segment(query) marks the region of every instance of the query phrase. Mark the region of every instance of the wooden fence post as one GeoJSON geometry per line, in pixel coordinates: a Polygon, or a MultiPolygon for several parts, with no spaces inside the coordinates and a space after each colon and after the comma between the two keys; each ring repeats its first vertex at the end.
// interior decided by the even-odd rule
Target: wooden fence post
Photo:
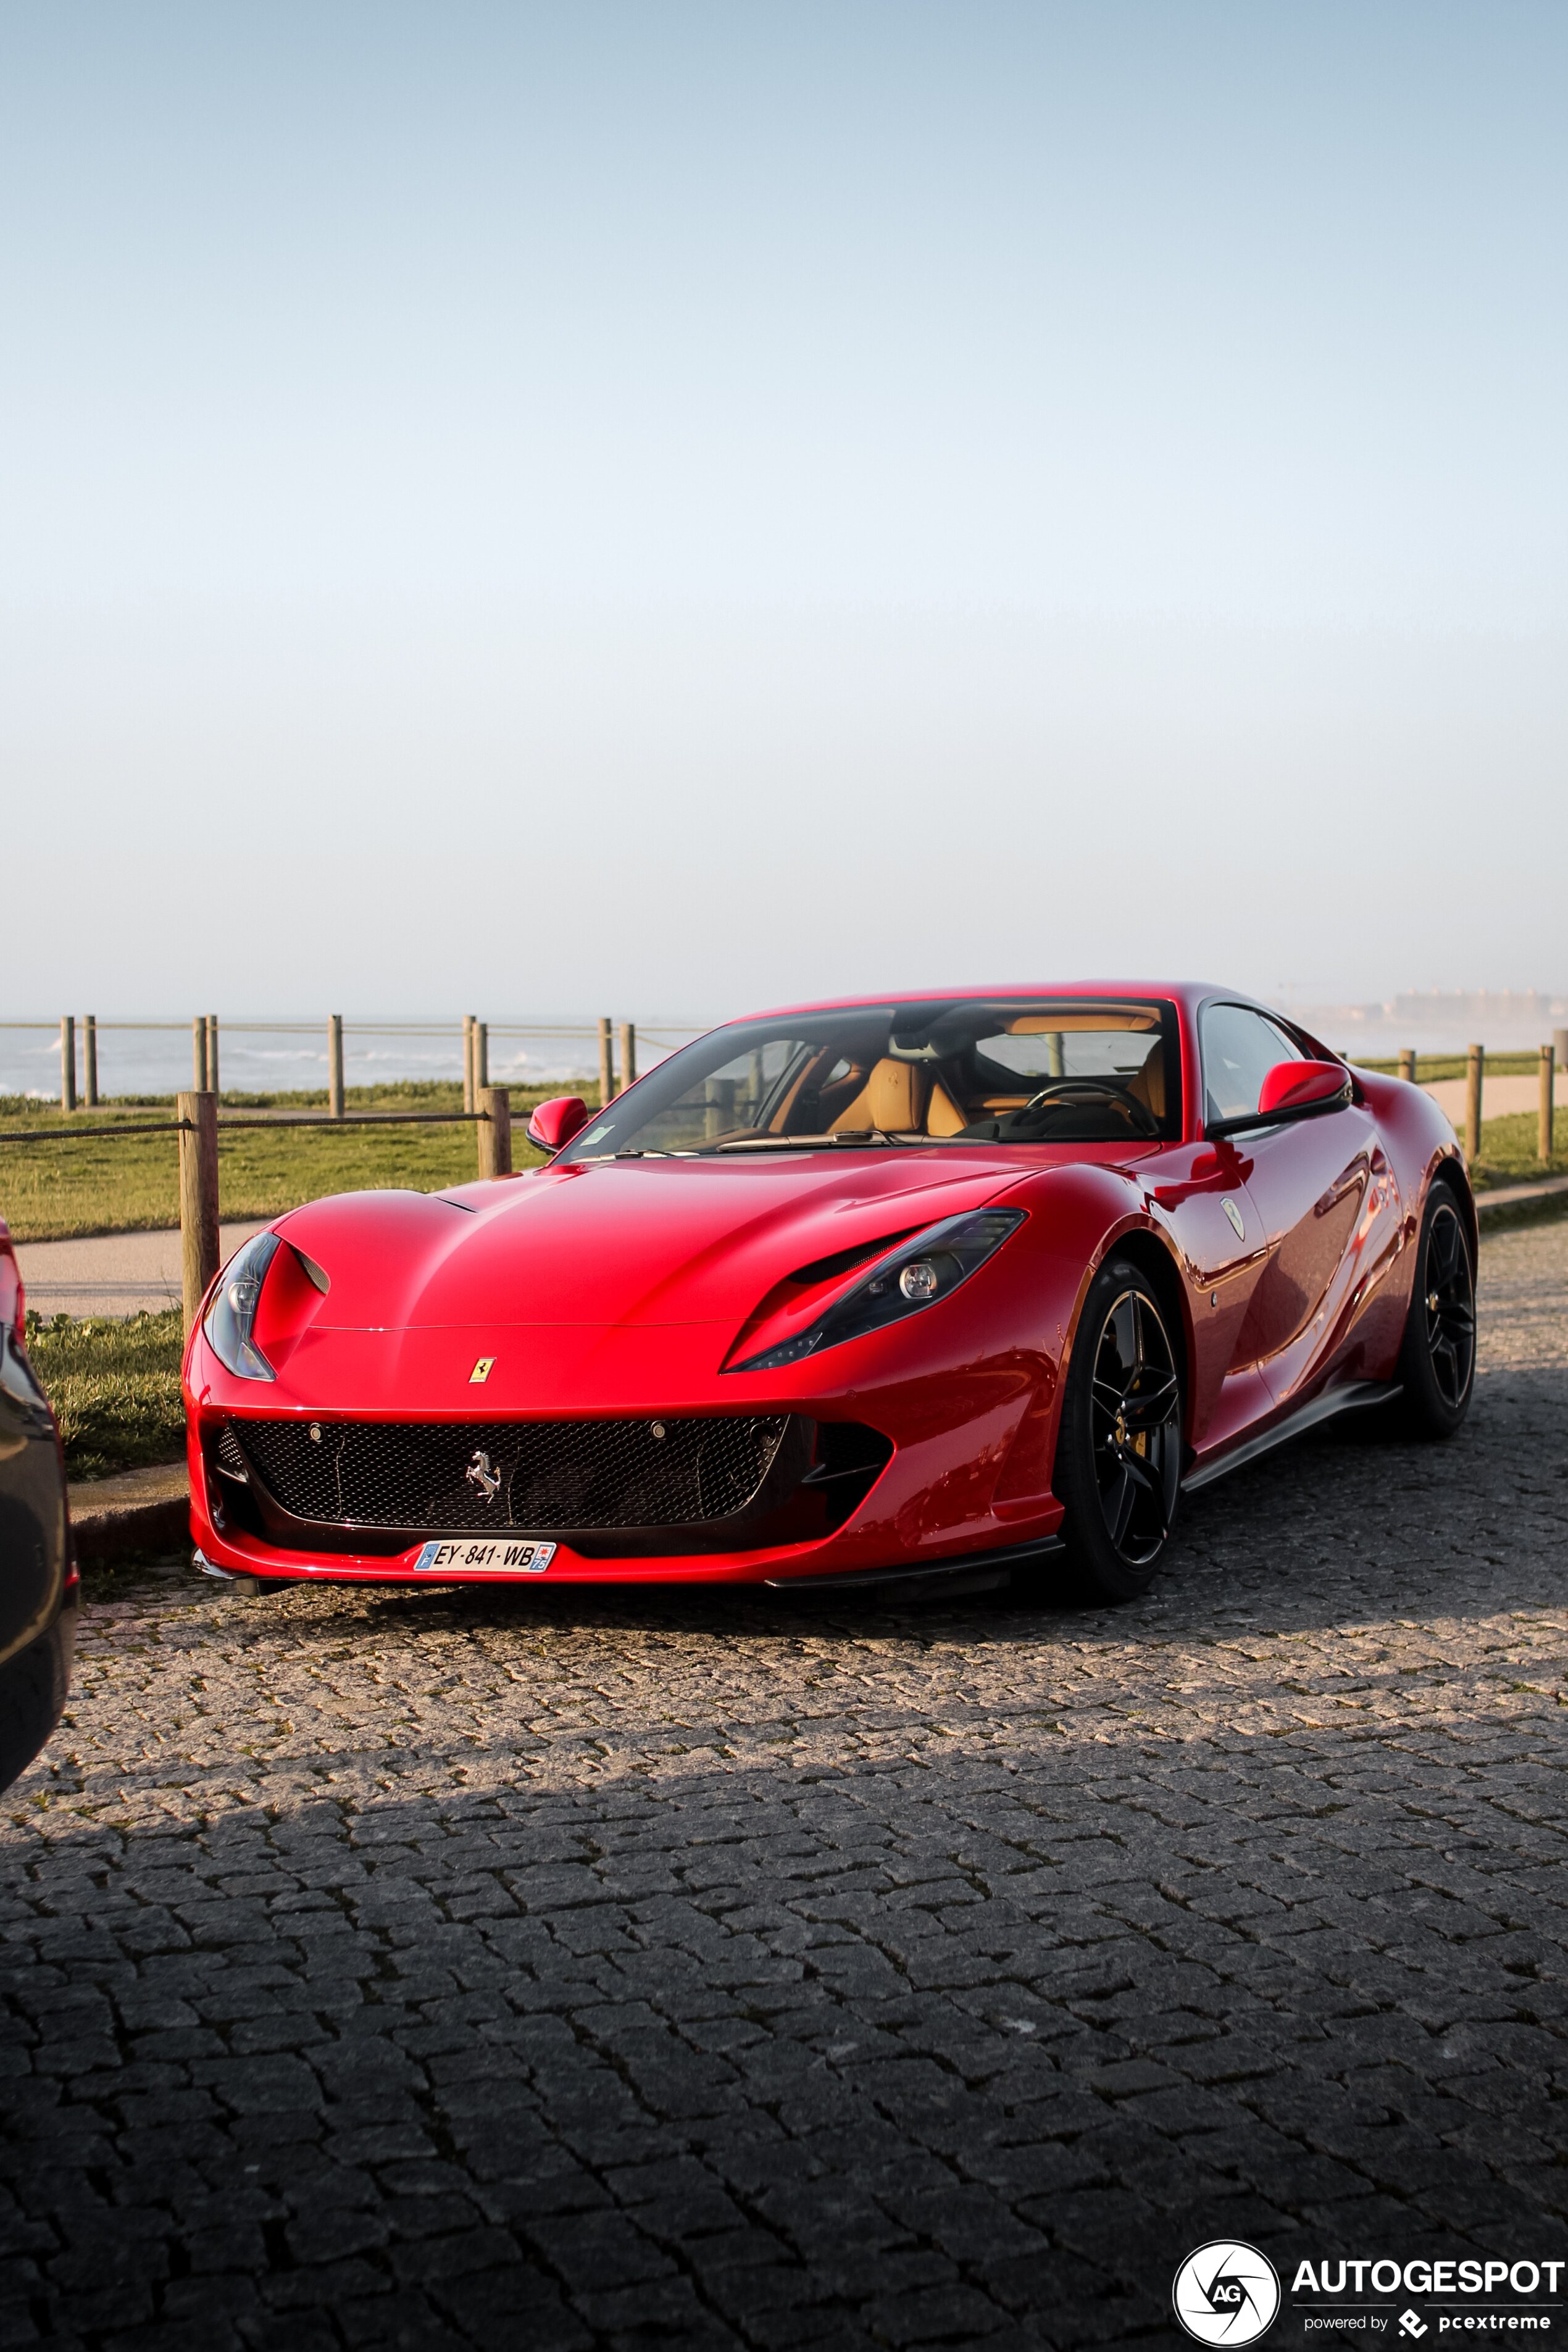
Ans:
{"type": "Polygon", "coordinates": [[[1543,1164],[1551,1161],[1553,1150],[1555,1054],[1553,1043],[1542,1045],[1540,1051],[1540,1076],[1538,1156],[1543,1164]]]}
{"type": "Polygon", "coordinates": [[[1466,1128],[1465,1150],[1468,1162],[1473,1167],[1479,1154],[1482,1116],[1484,1061],[1485,1049],[1481,1044],[1472,1043],[1468,1049],[1466,1128]]]}
{"type": "Polygon", "coordinates": [[[188,1338],[205,1294],[220,1263],[216,1098],[210,1090],[199,1090],[176,1096],[176,1114],[181,1123],[179,1138],[179,1171],[184,1328],[188,1338]]]}
{"type": "Polygon", "coordinates": [[[343,1055],[342,1051],[342,1019],[341,1014],[333,1013],[329,1020],[329,1117],[339,1120],[344,1117],[343,1055]]]}
{"type": "Polygon", "coordinates": [[[198,1016],[193,1022],[193,1088],[199,1093],[206,1090],[206,1032],[205,1016],[198,1016]]]}
{"type": "Polygon", "coordinates": [[[600,1107],[607,1107],[615,1097],[616,1091],[613,1046],[612,1024],[609,1016],[600,1017],[598,1024],[600,1107]]]}
{"type": "Polygon", "coordinates": [[[463,1108],[466,1113],[473,1113],[477,1108],[474,1076],[474,1015],[465,1014],[463,1018],[463,1108]]]}
{"type": "Polygon", "coordinates": [[[478,1126],[479,1172],[481,1179],[497,1179],[512,1174],[511,1128],[510,1088],[486,1086],[480,1087],[479,1108],[482,1115],[478,1126]]]}
{"type": "Polygon", "coordinates": [[[635,1024],[622,1022],[619,1032],[621,1088],[623,1092],[636,1082],[637,1072],[635,1024]]]}
{"type": "Polygon", "coordinates": [[[84,1016],[84,1069],[86,1107],[98,1108],[99,1101],[96,1033],[96,1016],[89,1014],[84,1016]]]}
{"type": "Polygon", "coordinates": [[[1417,1057],[1415,1048],[1401,1049],[1399,1059],[1399,1076],[1402,1080],[1413,1085],[1416,1083],[1417,1057]]]}
{"type": "Polygon", "coordinates": [[[218,1018],[215,1013],[205,1016],[206,1076],[207,1088],[216,1096],[221,1093],[218,1066],[218,1050],[219,1034],[218,1018]]]}
{"type": "Polygon", "coordinates": [[[74,1016],[67,1015],[60,1019],[60,1098],[62,1112],[73,1113],[77,1107],[75,1033],[74,1016]]]}
{"type": "Polygon", "coordinates": [[[476,1103],[479,1095],[489,1087],[488,1065],[488,1024],[476,1020],[474,1027],[475,1049],[475,1077],[476,1103]]]}

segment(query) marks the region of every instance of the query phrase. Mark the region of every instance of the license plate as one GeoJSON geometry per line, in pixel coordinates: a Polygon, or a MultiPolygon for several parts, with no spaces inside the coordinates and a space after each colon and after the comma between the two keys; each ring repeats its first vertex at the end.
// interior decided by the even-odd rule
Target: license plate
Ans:
{"type": "Polygon", "coordinates": [[[485,1572],[541,1574],[547,1569],[558,1546],[552,1541],[449,1539],[428,1542],[423,1546],[413,1566],[416,1572],[485,1572]]]}

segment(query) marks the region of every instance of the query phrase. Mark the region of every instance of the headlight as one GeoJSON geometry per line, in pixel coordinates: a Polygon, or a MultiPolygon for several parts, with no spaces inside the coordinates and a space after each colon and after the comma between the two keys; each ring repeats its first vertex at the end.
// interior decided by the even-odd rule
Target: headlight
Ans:
{"type": "Polygon", "coordinates": [[[731,1370],[767,1370],[783,1368],[827,1348],[893,1324],[950,1295],[987,1260],[1026,1218],[1023,1210],[988,1209],[944,1220],[880,1260],[856,1286],[839,1298],[806,1330],[727,1368],[731,1370]]]}
{"type": "Polygon", "coordinates": [[[253,1342],[252,1333],[263,1281],[281,1240],[276,1233],[267,1232],[255,1235],[239,1249],[226,1270],[203,1327],[209,1345],[226,1369],[238,1378],[270,1381],[276,1378],[273,1369],[253,1342]]]}

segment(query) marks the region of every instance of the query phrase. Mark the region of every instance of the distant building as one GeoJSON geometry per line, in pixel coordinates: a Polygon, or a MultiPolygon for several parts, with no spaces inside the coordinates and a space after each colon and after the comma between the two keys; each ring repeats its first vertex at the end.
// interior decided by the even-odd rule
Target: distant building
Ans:
{"type": "Polygon", "coordinates": [[[1472,1041],[1498,1050],[1524,1051],[1548,1040],[1568,1019],[1568,1000],[1539,991],[1431,991],[1403,992],[1385,1003],[1332,1003],[1283,996],[1276,1000],[1312,1034],[1342,1051],[1371,1059],[1390,1055],[1409,1045],[1423,1053],[1461,1051],[1472,1041]]]}
{"type": "Polygon", "coordinates": [[[1409,992],[1396,995],[1386,1010],[1397,1025],[1401,1022],[1429,1029],[1464,1028],[1483,1043],[1489,1034],[1523,1028],[1534,1034],[1549,1031],[1557,1008],[1551,997],[1538,991],[1504,991],[1480,992],[1409,992]]]}

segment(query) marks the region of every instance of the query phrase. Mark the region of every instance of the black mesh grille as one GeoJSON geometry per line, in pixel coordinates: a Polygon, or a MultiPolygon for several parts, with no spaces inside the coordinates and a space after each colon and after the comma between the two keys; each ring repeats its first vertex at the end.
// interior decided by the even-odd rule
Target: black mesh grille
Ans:
{"type": "Polygon", "coordinates": [[[247,1465],[231,1424],[225,1423],[220,1433],[217,1451],[217,1459],[220,1468],[231,1475],[243,1480],[247,1477],[247,1465]]]}
{"type": "Polygon", "coordinates": [[[314,1524],[437,1532],[513,1527],[530,1530],[672,1527],[726,1517],[744,1508],[760,1488],[784,1436],[787,1416],[509,1423],[440,1424],[247,1420],[226,1425],[284,1512],[314,1524]]]}

